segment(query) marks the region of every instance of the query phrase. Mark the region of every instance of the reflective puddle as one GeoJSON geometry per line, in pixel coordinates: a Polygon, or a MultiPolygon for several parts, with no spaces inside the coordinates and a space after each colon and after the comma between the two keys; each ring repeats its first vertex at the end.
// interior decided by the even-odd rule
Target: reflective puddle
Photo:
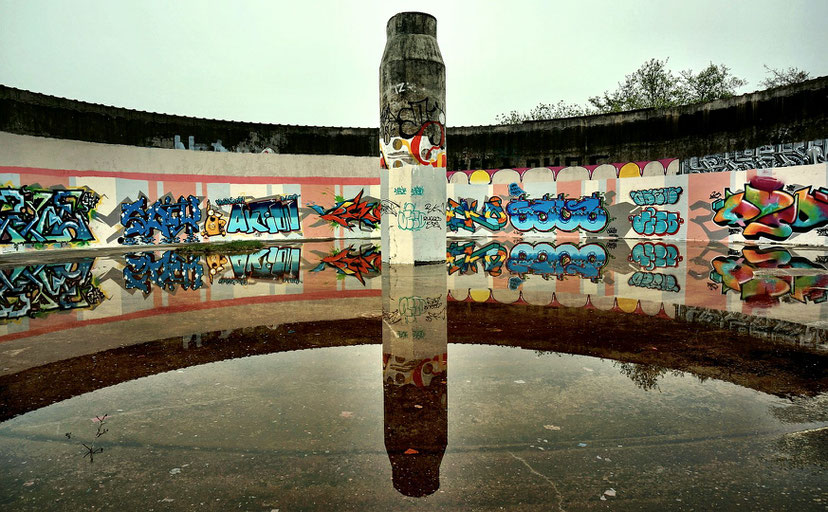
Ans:
{"type": "Polygon", "coordinates": [[[267,248],[251,254],[212,255],[154,252],[4,267],[0,279],[0,462],[0,507],[10,510],[114,509],[119,510],[378,510],[420,508],[455,510],[711,510],[824,510],[828,497],[828,352],[826,348],[826,273],[823,252],[774,247],[692,246],[654,243],[574,244],[455,241],[448,244],[448,266],[381,268],[378,247],[334,242],[267,248]]]}

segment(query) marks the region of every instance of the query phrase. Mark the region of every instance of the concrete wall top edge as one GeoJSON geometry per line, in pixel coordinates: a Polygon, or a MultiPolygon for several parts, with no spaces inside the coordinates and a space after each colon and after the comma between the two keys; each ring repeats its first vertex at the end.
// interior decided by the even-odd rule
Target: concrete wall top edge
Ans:
{"type": "Polygon", "coordinates": [[[149,148],[20,135],[0,131],[0,161],[6,166],[41,168],[172,174],[184,174],[214,176],[309,177],[314,176],[379,178],[379,160],[375,157],[366,156],[233,153],[225,153],[149,148]]]}

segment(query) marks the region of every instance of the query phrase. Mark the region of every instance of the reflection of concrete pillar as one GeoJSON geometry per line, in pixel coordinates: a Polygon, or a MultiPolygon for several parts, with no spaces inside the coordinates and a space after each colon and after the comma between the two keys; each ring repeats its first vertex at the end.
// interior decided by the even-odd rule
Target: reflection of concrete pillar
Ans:
{"type": "Polygon", "coordinates": [[[435,265],[394,267],[386,264],[383,269],[383,357],[385,444],[392,467],[393,486],[404,495],[416,497],[432,494],[439,488],[439,469],[447,444],[447,365],[446,282],[445,268],[435,265]]]}
{"type": "Polygon", "coordinates": [[[394,15],[387,24],[387,41],[380,67],[380,148],[382,160],[381,179],[382,216],[381,220],[382,260],[396,263],[433,262],[445,260],[446,155],[445,150],[445,68],[436,39],[436,18],[425,13],[407,12],[394,15]]]}

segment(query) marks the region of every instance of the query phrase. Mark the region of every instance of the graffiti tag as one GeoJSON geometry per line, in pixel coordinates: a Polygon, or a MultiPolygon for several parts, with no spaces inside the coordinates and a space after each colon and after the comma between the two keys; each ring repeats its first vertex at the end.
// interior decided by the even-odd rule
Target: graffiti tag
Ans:
{"type": "Polygon", "coordinates": [[[89,223],[94,216],[96,206],[100,198],[98,194],[86,189],[62,190],[49,190],[30,187],[20,188],[0,188],[0,244],[86,242],[95,240],[89,228],[89,223]]]}
{"type": "Polygon", "coordinates": [[[335,224],[346,228],[350,231],[357,226],[363,230],[373,230],[378,227],[380,220],[380,202],[375,200],[362,200],[364,190],[361,190],[353,199],[337,201],[333,207],[327,210],[317,205],[308,205],[319,214],[321,219],[329,221],[335,224]]]}
{"type": "Polygon", "coordinates": [[[232,204],[226,229],[227,234],[238,233],[269,233],[274,234],[282,232],[298,231],[300,227],[298,208],[298,196],[294,195],[276,199],[270,199],[232,204]]]}
{"type": "Polygon", "coordinates": [[[639,206],[673,204],[677,203],[682,192],[682,187],[664,187],[664,188],[630,191],[630,198],[639,206]]]}
{"type": "Polygon", "coordinates": [[[639,234],[649,236],[658,236],[671,235],[677,233],[681,225],[684,221],[678,212],[661,211],[649,206],[636,214],[629,217],[633,229],[639,234]]]}
{"type": "Polygon", "coordinates": [[[153,243],[155,231],[159,231],[162,236],[161,243],[175,243],[179,241],[179,234],[183,231],[187,234],[186,243],[198,242],[199,223],[201,219],[202,213],[199,207],[199,199],[192,195],[185,198],[181,195],[178,201],[173,201],[171,196],[167,195],[147,207],[147,198],[143,196],[133,202],[125,202],[121,204],[121,223],[124,227],[124,236],[118,241],[125,245],[136,245],[140,239],[141,243],[149,244],[153,243]]]}
{"type": "Polygon", "coordinates": [[[743,237],[753,240],[763,237],[779,241],[786,240],[794,233],[801,233],[816,229],[828,224],[828,189],[824,188],[803,187],[791,193],[783,190],[783,183],[775,178],[765,177],[756,177],[746,184],[744,191],[735,193],[726,188],[724,192],[724,198],[711,203],[714,214],[713,221],[719,225],[742,230],[743,237]]]}
{"type": "Polygon", "coordinates": [[[522,199],[512,200],[507,206],[507,212],[514,227],[520,231],[536,230],[545,232],[557,229],[568,232],[580,229],[590,232],[599,232],[607,226],[608,214],[603,205],[603,198],[596,192],[590,196],[573,199],[560,194],[556,198],[552,198],[547,194],[541,199],[522,199]]]}
{"type": "Polygon", "coordinates": [[[651,273],[641,272],[636,272],[628,279],[628,284],[632,286],[671,292],[679,292],[680,290],[676,277],[670,274],[651,273]]]}
{"type": "Polygon", "coordinates": [[[450,198],[446,212],[447,224],[447,229],[455,233],[460,229],[471,232],[475,231],[477,224],[491,231],[498,231],[508,224],[508,217],[502,207],[502,199],[498,196],[493,196],[484,202],[482,212],[477,211],[477,200],[472,200],[470,204],[468,199],[462,199],[458,202],[450,198]]]}

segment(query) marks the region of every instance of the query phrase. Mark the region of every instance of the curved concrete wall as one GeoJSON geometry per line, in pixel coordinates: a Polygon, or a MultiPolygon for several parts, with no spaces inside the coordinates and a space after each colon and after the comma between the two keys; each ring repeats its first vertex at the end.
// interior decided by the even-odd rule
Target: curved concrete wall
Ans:
{"type": "MultiPolygon", "coordinates": [[[[825,163],[726,172],[675,174],[681,163],[675,159],[582,167],[484,170],[448,173],[447,203],[430,204],[427,211],[420,211],[405,202],[405,190],[396,190],[385,203],[380,201],[378,158],[328,155],[276,155],[216,153],[154,149],[23,136],[0,132],[0,254],[43,249],[142,246],[248,239],[276,241],[339,238],[378,238],[382,210],[416,228],[416,220],[445,210],[449,236],[488,236],[549,237],[567,241],[583,238],[640,238],[678,240],[775,242],[824,246],[828,240],[828,174],[825,163]]],[[[728,166],[741,164],[744,155],[715,160],[728,166]]]]}
{"type": "Polygon", "coordinates": [[[6,211],[0,213],[0,253],[59,247],[110,247],[244,239],[370,238],[379,236],[379,174],[377,158],[328,155],[223,154],[143,148],[23,136],[0,132],[0,203],[6,211]]]}
{"type": "MultiPolygon", "coordinates": [[[[725,100],[661,110],[647,109],[629,112],[496,126],[447,127],[448,170],[474,169],[588,166],[616,162],[650,161],[740,151],[765,145],[825,138],[828,133],[828,76],[799,84],[746,94],[725,100]]],[[[249,123],[194,118],[137,111],[71,100],[0,86],[0,131],[28,135],[136,146],[236,152],[271,152],[299,154],[335,154],[357,156],[378,156],[378,129],[372,128],[316,127],[249,123]]]]}

